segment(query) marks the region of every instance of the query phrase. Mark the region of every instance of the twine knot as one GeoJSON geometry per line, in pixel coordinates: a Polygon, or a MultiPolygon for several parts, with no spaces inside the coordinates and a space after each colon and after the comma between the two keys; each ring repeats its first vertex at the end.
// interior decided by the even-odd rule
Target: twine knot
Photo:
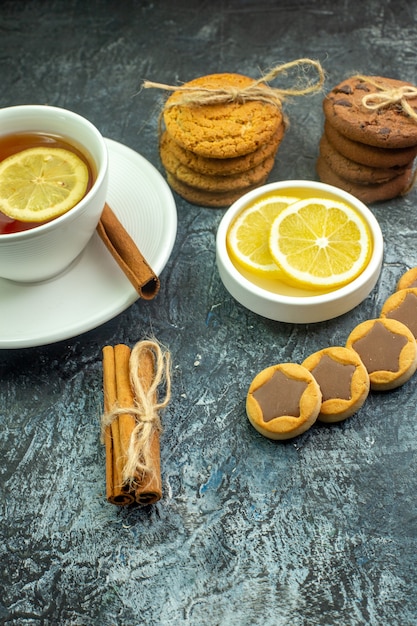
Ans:
{"type": "Polygon", "coordinates": [[[101,425],[103,439],[105,429],[120,415],[128,413],[134,417],[136,424],[131,434],[122,476],[123,483],[133,488],[139,477],[141,481],[150,477],[149,449],[152,436],[155,432],[162,433],[162,427],[159,412],[167,406],[170,400],[171,394],[170,365],[170,352],[163,352],[158,342],[150,340],[144,340],[136,344],[132,350],[129,361],[130,378],[134,399],[134,406],[127,408],[115,406],[102,416],[101,425]],[[149,353],[153,359],[154,369],[154,375],[149,385],[145,385],[141,379],[139,363],[145,352],[149,353]],[[158,400],[158,388],[161,384],[165,384],[165,395],[161,401],[158,400]]]}
{"type": "Polygon", "coordinates": [[[248,101],[259,101],[274,105],[280,109],[283,100],[288,96],[303,96],[320,90],[324,82],[324,72],[319,62],[309,59],[299,59],[275,67],[264,75],[249,85],[241,88],[230,85],[223,87],[206,88],[202,87],[194,87],[189,85],[175,86],[144,80],[142,88],[156,88],[179,93],[179,98],[173,102],[166,104],[165,109],[180,105],[195,106],[231,103],[237,103],[242,104],[248,101]],[[314,83],[304,77],[301,86],[288,89],[273,88],[265,84],[273,80],[279,75],[285,73],[294,67],[305,73],[308,67],[312,67],[317,71],[318,79],[314,83]]]}
{"type": "Polygon", "coordinates": [[[410,85],[406,85],[396,88],[387,87],[376,82],[369,77],[359,75],[358,78],[367,82],[380,90],[374,93],[365,95],[362,99],[363,106],[369,110],[377,110],[385,108],[393,104],[400,104],[404,112],[407,113],[417,124],[417,113],[410,105],[407,100],[410,99],[417,98],[417,87],[410,85]]]}

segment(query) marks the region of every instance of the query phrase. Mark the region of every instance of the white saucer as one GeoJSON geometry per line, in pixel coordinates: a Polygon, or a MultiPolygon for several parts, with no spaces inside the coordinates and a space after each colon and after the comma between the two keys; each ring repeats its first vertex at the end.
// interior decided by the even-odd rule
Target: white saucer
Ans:
{"type": "MultiPolygon", "coordinates": [[[[43,345],[70,338],[97,327],[121,313],[138,299],[138,294],[105,247],[96,232],[85,250],[66,272],[51,280],[32,284],[25,284],[0,279],[0,349],[22,348],[43,345]]],[[[145,158],[131,149],[110,139],[106,139],[109,152],[109,187],[107,201],[127,230],[157,275],[161,273],[171,254],[177,231],[177,215],[175,202],[171,190],[162,176],[145,158]]]]}

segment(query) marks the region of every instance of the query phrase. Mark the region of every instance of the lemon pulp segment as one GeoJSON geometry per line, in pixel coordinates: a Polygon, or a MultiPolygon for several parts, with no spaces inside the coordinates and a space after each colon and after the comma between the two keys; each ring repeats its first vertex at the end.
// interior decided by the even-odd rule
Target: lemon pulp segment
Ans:
{"type": "Polygon", "coordinates": [[[351,282],[361,273],[368,263],[372,252],[372,238],[366,220],[351,207],[346,204],[329,199],[312,198],[314,199],[304,199],[289,206],[278,215],[271,227],[269,241],[271,255],[282,270],[288,283],[309,289],[324,288],[335,288],[351,282]]]}
{"type": "Polygon", "coordinates": [[[232,260],[237,264],[256,275],[277,278],[281,277],[282,271],[272,256],[269,245],[269,236],[272,223],[282,210],[299,199],[299,197],[274,195],[264,198],[252,205],[242,210],[234,220],[228,230],[226,237],[227,249],[232,260]]]}
{"type": "Polygon", "coordinates": [[[23,150],[4,159],[0,164],[0,210],[9,217],[24,222],[42,222],[58,217],[76,205],[86,193],[89,175],[87,166],[80,157],[68,150],[60,148],[36,147],[23,150]]]}

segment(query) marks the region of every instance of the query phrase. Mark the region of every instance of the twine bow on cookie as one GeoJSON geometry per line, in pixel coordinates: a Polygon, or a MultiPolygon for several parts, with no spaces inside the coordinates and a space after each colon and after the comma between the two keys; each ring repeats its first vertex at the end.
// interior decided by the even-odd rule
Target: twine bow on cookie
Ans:
{"type": "MultiPolygon", "coordinates": [[[[415,109],[411,107],[407,100],[417,98],[417,87],[410,85],[404,85],[397,88],[378,83],[371,77],[360,75],[354,77],[375,87],[378,91],[371,94],[366,94],[362,99],[362,103],[365,108],[376,111],[387,107],[393,104],[397,104],[401,105],[403,111],[409,115],[413,122],[417,123],[417,113],[415,109]]],[[[407,195],[413,189],[417,182],[417,170],[416,168],[406,188],[402,191],[401,195],[407,195]]]]}
{"type": "Polygon", "coordinates": [[[142,88],[156,88],[179,93],[180,97],[173,102],[167,104],[166,108],[181,105],[193,106],[232,103],[242,104],[248,101],[259,101],[274,105],[281,109],[282,100],[287,96],[303,96],[318,91],[324,83],[324,72],[319,62],[309,59],[301,59],[277,66],[251,84],[245,87],[228,86],[208,88],[188,86],[174,86],[145,80],[142,88]],[[317,82],[311,83],[306,79],[305,84],[298,88],[285,89],[273,88],[265,84],[275,79],[278,75],[282,74],[295,67],[305,71],[308,65],[317,70],[318,76],[317,82]]]}
{"type": "Polygon", "coordinates": [[[362,99],[363,106],[370,110],[377,110],[385,108],[393,104],[400,104],[404,112],[407,113],[417,124],[417,113],[410,105],[407,100],[417,98],[417,87],[410,85],[404,85],[398,88],[385,88],[385,86],[377,83],[369,77],[363,76],[357,76],[362,80],[366,81],[378,89],[378,91],[374,93],[365,95],[362,99]]]}

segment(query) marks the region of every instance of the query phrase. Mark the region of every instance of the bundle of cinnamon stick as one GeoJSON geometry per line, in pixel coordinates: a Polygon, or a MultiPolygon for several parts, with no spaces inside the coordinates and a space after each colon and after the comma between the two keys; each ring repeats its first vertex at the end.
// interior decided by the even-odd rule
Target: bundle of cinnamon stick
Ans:
{"type": "Polygon", "coordinates": [[[143,505],[157,502],[162,496],[162,487],[160,461],[160,434],[162,430],[159,411],[168,405],[170,398],[170,356],[168,352],[163,352],[159,344],[149,339],[136,343],[132,351],[127,345],[105,346],[102,351],[103,359],[103,376],[104,414],[102,418],[102,430],[106,453],[106,497],[110,503],[121,506],[136,502],[143,505]],[[165,398],[159,403],[157,387],[165,383],[165,398]]]}

